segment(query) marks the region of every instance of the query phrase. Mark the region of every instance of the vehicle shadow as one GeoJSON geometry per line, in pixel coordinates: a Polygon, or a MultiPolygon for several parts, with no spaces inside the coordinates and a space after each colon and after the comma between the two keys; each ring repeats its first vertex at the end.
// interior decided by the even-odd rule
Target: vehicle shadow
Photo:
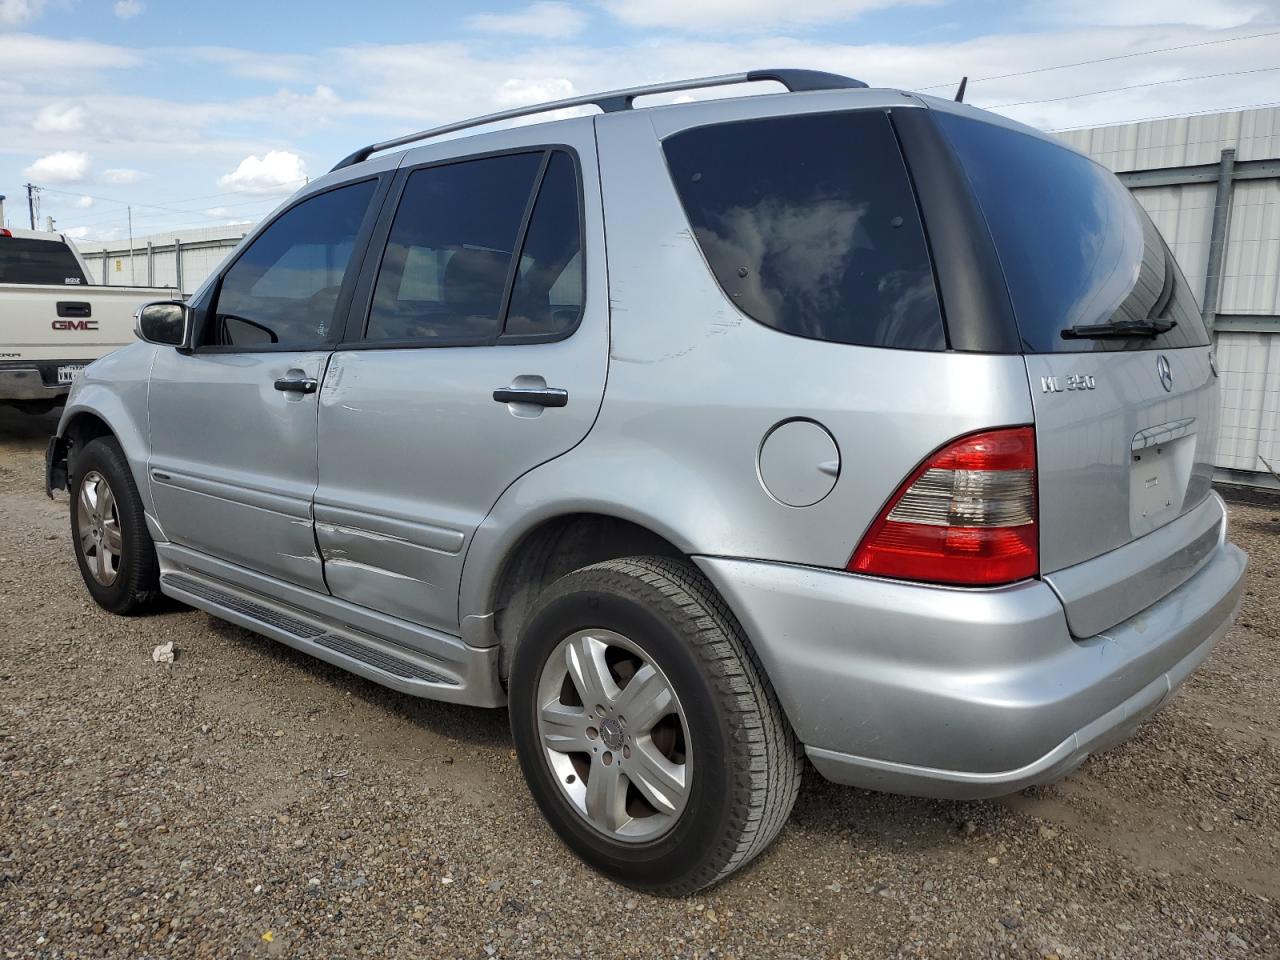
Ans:
{"type": "MultiPolygon", "coordinates": [[[[981,825],[984,832],[1018,814],[997,801],[945,801],[892,795],[832,784],[810,767],[806,772],[789,827],[820,842],[825,838],[875,838],[878,847],[932,848],[981,825]]],[[[497,751],[505,755],[513,748],[506,709],[486,709],[439,702],[402,694],[210,615],[208,629],[230,643],[248,648],[304,678],[360,700],[373,711],[396,717],[434,736],[458,741],[466,749],[497,751]]]]}
{"type": "Polygon", "coordinates": [[[55,432],[63,408],[59,406],[46,413],[34,414],[0,402],[0,444],[5,444],[9,441],[17,441],[12,445],[22,447],[42,447],[49,436],[55,432]]]}
{"type": "Polygon", "coordinates": [[[283,644],[206,613],[208,629],[230,643],[248,648],[292,671],[298,671],[300,681],[305,678],[343,694],[358,698],[371,708],[389,714],[440,736],[459,739],[471,746],[498,749],[510,749],[511,741],[505,709],[488,709],[441,702],[404,694],[370,681],[283,644]]]}

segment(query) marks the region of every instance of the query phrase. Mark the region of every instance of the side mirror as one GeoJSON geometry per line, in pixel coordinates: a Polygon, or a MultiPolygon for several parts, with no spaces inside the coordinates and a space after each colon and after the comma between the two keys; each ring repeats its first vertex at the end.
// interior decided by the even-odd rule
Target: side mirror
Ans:
{"type": "Polygon", "coordinates": [[[150,343],[178,347],[186,347],[191,328],[191,310],[185,303],[178,301],[159,301],[145,304],[138,309],[135,315],[136,332],[140,339],[150,343]]]}

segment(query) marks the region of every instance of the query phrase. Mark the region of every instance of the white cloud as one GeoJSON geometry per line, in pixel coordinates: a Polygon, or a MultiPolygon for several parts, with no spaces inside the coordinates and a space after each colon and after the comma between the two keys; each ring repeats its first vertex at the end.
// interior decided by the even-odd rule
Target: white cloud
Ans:
{"type": "Polygon", "coordinates": [[[66,236],[74,240],[83,240],[90,235],[90,231],[88,227],[80,226],[67,229],[63,232],[66,236]]]}
{"type": "Polygon", "coordinates": [[[90,156],[84,152],[67,150],[52,153],[38,159],[23,171],[25,176],[41,184],[65,184],[81,182],[86,178],[90,162],[90,156]]]}
{"type": "Polygon", "coordinates": [[[10,28],[20,26],[36,18],[41,14],[44,4],[44,0],[0,0],[0,28],[10,28]]]}
{"type": "Polygon", "coordinates": [[[509,14],[483,13],[467,17],[466,24],[472,29],[487,32],[534,36],[546,39],[565,39],[578,35],[584,28],[588,19],[587,13],[566,3],[553,0],[543,0],[509,14]]]}
{"type": "MultiPolygon", "coordinates": [[[[20,78],[29,82],[38,82],[43,87],[62,86],[83,87],[83,73],[104,68],[128,68],[140,64],[140,58],[134,50],[86,40],[61,40],[29,33],[0,33],[0,61],[6,78],[20,78]]],[[[4,25],[4,4],[10,0],[0,0],[0,26],[4,25]]]]}
{"type": "Polygon", "coordinates": [[[127,168],[113,168],[102,171],[99,179],[108,184],[115,185],[127,185],[134,184],[145,178],[146,174],[139,170],[127,168]]]}
{"type": "Polygon", "coordinates": [[[74,207],[81,209],[86,209],[92,207],[95,201],[93,197],[86,195],[82,195],[74,201],[74,207]]]}
{"type": "Polygon", "coordinates": [[[1122,4],[1111,0],[1055,0],[1043,9],[1050,20],[1099,26],[1149,26],[1161,24],[1191,25],[1215,29],[1224,29],[1243,25],[1268,13],[1267,4],[1232,0],[1126,0],[1122,4]]]}
{"type": "Polygon", "coordinates": [[[41,108],[32,125],[36,131],[53,133],[60,132],[76,132],[82,130],[85,124],[85,108],[78,104],[54,103],[41,108]]]}
{"type": "Polygon", "coordinates": [[[113,7],[113,11],[116,17],[122,20],[132,19],[142,13],[144,9],[144,4],[139,0],[117,0],[113,7]]]}
{"type": "Polygon", "coordinates": [[[512,107],[552,101],[572,97],[575,92],[574,84],[565,77],[552,77],[533,80],[513,79],[505,80],[495,93],[495,102],[505,107],[512,107]]]}
{"type": "Polygon", "coordinates": [[[251,194],[279,194],[291,192],[303,184],[306,177],[305,163],[299,155],[288,151],[273,150],[260,157],[253,155],[244,158],[233,172],[220,176],[217,184],[224,189],[251,194]]]}
{"type": "Polygon", "coordinates": [[[279,83],[299,82],[307,79],[315,65],[315,58],[309,55],[274,52],[268,57],[264,57],[261,52],[227,47],[203,46],[186,49],[185,55],[223,67],[235,76],[279,83]]]}
{"type": "Polygon", "coordinates": [[[804,27],[851,20],[871,10],[902,6],[933,5],[941,0],[693,0],[604,0],[604,6],[617,18],[632,26],[700,32],[735,33],[766,30],[782,27],[804,27]]]}

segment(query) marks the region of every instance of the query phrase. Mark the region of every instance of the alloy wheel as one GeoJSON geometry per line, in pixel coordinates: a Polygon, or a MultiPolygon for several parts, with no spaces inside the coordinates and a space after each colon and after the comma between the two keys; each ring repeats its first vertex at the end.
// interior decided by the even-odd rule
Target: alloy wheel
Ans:
{"type": "Polygon", "coordinates": [[[681,702],[667,676],[638,643],[611,630],[595,629],[576,632],[559,643],[543,667],[538,686],[538,732],[544,756],[563,795],[582,818],[600,832],[618,841],[639,842],[654,840],[672,829],[689,799],[693,769],[688,726],[681,702]]]}
{"type": "Polygon", "coordinates": [[[87,567],[96,581],[104,587],[114,583],[119,573],[123,549],[118,510],[114,494],[105,478],[96,471],[88,471],[81,481],[78,500],[77,527],[81,550],[87,567]]]}

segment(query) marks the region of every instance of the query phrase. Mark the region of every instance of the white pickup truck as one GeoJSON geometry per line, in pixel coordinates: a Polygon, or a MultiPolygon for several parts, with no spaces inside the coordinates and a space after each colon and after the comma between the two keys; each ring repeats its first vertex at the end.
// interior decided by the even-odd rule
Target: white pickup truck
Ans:
{"type": "Polygon", "coordinates": [[[93,360],[134,339],[134,310],[147,301],[181,297],[176,289],[90,285],[87,266],[72,243],[62,234],[0,228],[0,401],[34,412],[43,412],[60,403],[77,371],[93,360]]]}

